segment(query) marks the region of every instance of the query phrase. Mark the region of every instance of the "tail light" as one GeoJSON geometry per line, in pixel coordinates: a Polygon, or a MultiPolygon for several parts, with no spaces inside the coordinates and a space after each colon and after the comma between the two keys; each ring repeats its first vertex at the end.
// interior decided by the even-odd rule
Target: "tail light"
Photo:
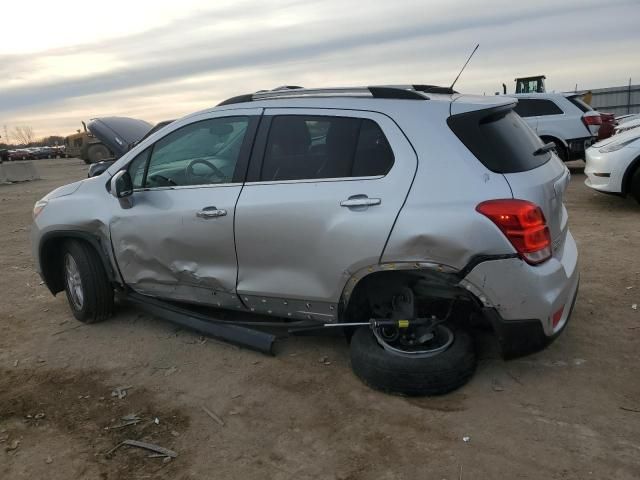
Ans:
{"type": "Polygon", "coordinates": [[[477,211],[492,220],[504,234],[522,258],[531,265],[539,264],[549,259],[552,255],[551,238],[543,212],[537,205],[528,201],[515,199],[503,199],[482,202],[476,207],[477,211]]]}
{"type": "Polygon", "coordinates": [[[602,119],[600,115],[586,115],[581,118],[587,127],[592,126],[602,125],[602,119]]]}

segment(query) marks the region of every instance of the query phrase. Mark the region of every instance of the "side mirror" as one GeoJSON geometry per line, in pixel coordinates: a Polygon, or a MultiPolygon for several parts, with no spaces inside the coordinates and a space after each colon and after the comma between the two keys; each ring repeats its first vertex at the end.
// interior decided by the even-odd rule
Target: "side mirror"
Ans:
{"type": "Polygon", "coordinates": [[[124,198],[132,195],[133,191],[133,185],[131,177],[127,170],[121,170],[114,175],[111,180],[110,187],[111,185],[110,191],[113,196],[118,199],[124,198]]]}

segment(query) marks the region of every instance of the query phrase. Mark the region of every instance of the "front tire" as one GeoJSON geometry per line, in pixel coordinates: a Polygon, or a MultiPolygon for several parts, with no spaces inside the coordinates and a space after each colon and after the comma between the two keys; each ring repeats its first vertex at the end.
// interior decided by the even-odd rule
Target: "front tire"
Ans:
{"type": "Polygon", "coordinates": [[[636,168],[636,169],[631,178],[630,185],[630,192],[639,204],[640,202],[640,166],[636,168]]]}
{"type": "Polygon", "coordinates": [[[452,329],[454,337],[453,342],[447,349],[432,356],[425,358],[401,355],[385,350],[378,342],[370,328],[364,327],[357,330],[351,339],[351,363],[354,373],[368,386],[388,393],[412,396],[441,395],[452,391],[467,383],[474,373],[477,361],[472,337],[466,330],[452,329]]]}
{"type": "Polygon", "coordinates": [[[107,319],[113,311],[113,291],[101,260],[93,248],[84,242],[72,240],[65,244],[62,260],[62,269],[66,294],[72,312],[75,318],[84,323],[94,323],[107,319]]]}

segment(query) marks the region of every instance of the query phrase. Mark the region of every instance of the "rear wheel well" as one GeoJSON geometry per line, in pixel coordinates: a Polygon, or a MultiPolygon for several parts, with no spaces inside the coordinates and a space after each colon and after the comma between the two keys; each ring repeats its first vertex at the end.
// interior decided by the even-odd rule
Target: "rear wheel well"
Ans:
{"type": "Polygon", "coordinates": [[[54,295],[64,290],[64,280],[62,264],[63,260],[63,252],[66,241],[75,240],[87,244],[91,249],[95,251],[102,262],[110,282],[114,282],[115,278],[113,270],[100,244],[100,241],[92,235],[81,232],[54,233],[44,238],[41,243],[39,252],[40,264],[43,279],[49,289],[54,295]]]}
{"type": "Polygon", "coordinates": [[[411,288],[415,298],[415,313],[419,318],[433,315],[443,319],[449,311],[452,321],[465,324],[475,323],[489,325],[484,319],[480,302],[468,291],[458,286],[459,278],[454,274],[426,270],[390,271],[372,273],[363,278],[356,284],[347,301],[343,301],[344,308],[340,317],[340,322],[352,322],[367,321],[371,318],[387,318],[391,315],[393,297],[406,288],[411,288]]]}

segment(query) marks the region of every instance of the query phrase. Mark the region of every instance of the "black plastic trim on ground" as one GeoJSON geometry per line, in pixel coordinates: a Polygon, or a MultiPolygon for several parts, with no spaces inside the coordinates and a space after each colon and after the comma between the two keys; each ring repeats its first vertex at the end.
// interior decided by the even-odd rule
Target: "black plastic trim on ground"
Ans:
{"type": "Polygon", "coordinates": [[[270,355],[274,355],[273,345],[277,337],[269,333],[228,323],[216,322],[216,319],[179,307],[173,304],[135,293],[128,293],[123,297],[127,301],[136,305],[151,314],[162,318],[168,321],[230,343],[270,355]]]}

